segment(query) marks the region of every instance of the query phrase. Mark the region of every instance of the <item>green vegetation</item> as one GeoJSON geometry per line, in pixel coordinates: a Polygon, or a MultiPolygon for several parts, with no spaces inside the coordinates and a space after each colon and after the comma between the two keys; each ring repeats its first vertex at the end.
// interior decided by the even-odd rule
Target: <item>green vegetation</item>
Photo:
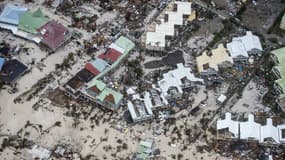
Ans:
{"type": "Polygon", "coordinates": [[[209,43],[208,48],[210,48],[214,47],[215,44],[219,42],[219,41],[223,39],[223,37],[227,36],[228,35],[234,31],[234,26],[232,22],[232,20],[224,20],[223,23],[224,27],[220,32],[216,32],[214,33],[214,37],[212,41],[209,43]]]}
{"type": "Polygon", "coordinates": [[[127,65],[129,69],[129,71],[133,71],[136,78],[139,79],[143,76],[143,71],[140,64],[139,60],[132,60],[134,61],[129,61],[127,65]]]}
{"type": "Polygon", "coordinates": [[[285,31],[280,28],[280,23],[282,18],[285,13],[285,8],[278,16],[275,20],[272,26],[269,28],[267,33],[270,34],[274,33],[280,36],[281,37],[283,37],[285,35],[285,31]]]}

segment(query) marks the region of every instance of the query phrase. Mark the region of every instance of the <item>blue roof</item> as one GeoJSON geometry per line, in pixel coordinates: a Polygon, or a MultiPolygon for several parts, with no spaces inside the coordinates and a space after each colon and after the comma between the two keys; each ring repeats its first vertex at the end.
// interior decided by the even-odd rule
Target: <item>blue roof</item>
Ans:
{"type": "Polygon", "coordinates": [[[0,71],[1,71],[3,66],[5,62],[5,59],[4,58],[0,58],[0,71]]]}
{"type": "Polygon", "coordinates": [[[7,4],[3,10],[0,15],[0,22],[16,25],[18,25],[19,21],[19,17],[28,10],[27,8],[23,7],[10,4],[7,4]]]}
{"type": "Polygon", "coordinates": [[[108,66],[109,68],[109,64],[105,61],[101,59],[97,59],[91,62],[91,64],[100,72],[101,72],[107,68],[108,66]]]}

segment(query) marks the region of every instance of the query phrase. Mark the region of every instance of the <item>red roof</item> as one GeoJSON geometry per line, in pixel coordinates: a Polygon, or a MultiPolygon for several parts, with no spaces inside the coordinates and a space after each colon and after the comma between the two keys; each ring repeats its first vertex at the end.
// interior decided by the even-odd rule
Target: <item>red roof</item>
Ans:
{"type": "Polygon", "coordinates": [[[50,48],[54,50],[62,45],[63,42],[65,41],[67,33],[68,33],[68,29],[61,24],[53,20],[51,21],[50,21],[40,28],[39,27],[39,32],[40,30],[41,34],[44,34],[43,37],[42,43],[46,45],[50,48]]]}
{"type": "Polygon", "coordinates": [[[114,49],[108,49],[106,52],[98,56],[98,58],[104,59],[105,60],[111,63],[114,63],[122,54],[118,51],[114,49]]]}
{"type": "Polygon", "coordinates": [[[101,72],[99,71],[90,63],[86,63],[85,68],[86,69],[90,72],[96,76],[97,75],[101,72]]]}

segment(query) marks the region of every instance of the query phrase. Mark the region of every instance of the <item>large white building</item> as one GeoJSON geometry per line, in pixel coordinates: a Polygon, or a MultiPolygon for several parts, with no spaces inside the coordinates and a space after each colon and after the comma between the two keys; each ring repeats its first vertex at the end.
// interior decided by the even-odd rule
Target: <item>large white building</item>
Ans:
{"type": "Polygon", "coordinates": [[[169,98],[172,95],[176,96],[175,95],[179,97],[183,92],[183,90],[182,89],[190,86],[191,84],[191,82],[199,82],[203,83],[204,82],[203,79],[202,79],[195,77],[193,73],[192,72],[191,68],[188,68],[184,67],[182,63],[178,63],[180,64],[177,64],[177,68],[168,72],[164,74],[163,75],[163,79],[158,82],[159,88],[163,95],[164,96],[169,98]]]}
{"type": "Polygon", "coordinates": [[[251,31],[247,31],[245,36],[238,37],[234,37],[231,42],[227,44],[227,48],[232,58],[236,61],[242,61],[246,60],[249,56],[250,53],[254,51],[261,51],[263,50],[262,47],[259,37],[255,35],[253,35],[251,31]]]}
{"type": "Polygon", "coordinates": [[[127,104],[128,108],[129,111],[132,118],[133,122],[138,122],[146,120],[151,119],[154,117],[152,110],[152,106],[151,99],[149,92],[145,92],[144,94],[144,98],[142,98],[137,94],[132,96],[132,101],[129,100],[127,104]]]}
{"type": "Polygon", "coordinates": [[[231,113],[226,113],[225,119],[219,119],[217,122],[217,126],[218,136],[219,138],[219,132],[222,130],[227,130],[227,131],[231,136],[230,138],[245,140],[255,140],[260,142],[261,143],[265,143],[269,141],[276,144],[285,143],[285,124],[281,125],[274,126],[271,118],[268,118],[266,123],[267,124],[262,126],[261,124],[255,122],[254,119],[254,115],[250,114],[248,116],[248,120],[244,122],[235,121],[231,119],[231,113]]]}
{"type": "Polygon", "coordinates": [[[173,5],[174,5],[173,10],[171,11],[165,11],[163,18],[159,19],[160,23],[159,24],[155,24],[155,29],[154,31],[150,31],[146,33],[146,47],[149,48],[165,48],[166,44],[166,39],[165,41],[166,36],[174,36],[175,34],[175,26],[178,25],[183,25],[184,23],[184,17],[186,16],[190,16],[192,13],[191,4],[193,3],[189,2],[185,2],[175,1],[173,5]]]}

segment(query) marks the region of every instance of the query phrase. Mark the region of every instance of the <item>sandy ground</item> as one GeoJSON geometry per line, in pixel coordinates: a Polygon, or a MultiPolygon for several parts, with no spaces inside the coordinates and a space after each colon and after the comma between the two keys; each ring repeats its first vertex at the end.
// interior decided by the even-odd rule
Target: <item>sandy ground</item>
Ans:
{"type": "Polygon", "coordinates": [[[267,91],[267,89],[262,87],[259,87],[265,90],[263,93],[256,87],[258,86],[255,82],[251,81],[245,88],[243,92],[242,98],[237,101],[232,108],[232,111],[242,113],[248,113],[252,112],[261,111],[262,112],[266,110],[265,106],[262,103],[262,98],[267,91]],[[253,89],[250,89],[251,88],[253,89]]]}

